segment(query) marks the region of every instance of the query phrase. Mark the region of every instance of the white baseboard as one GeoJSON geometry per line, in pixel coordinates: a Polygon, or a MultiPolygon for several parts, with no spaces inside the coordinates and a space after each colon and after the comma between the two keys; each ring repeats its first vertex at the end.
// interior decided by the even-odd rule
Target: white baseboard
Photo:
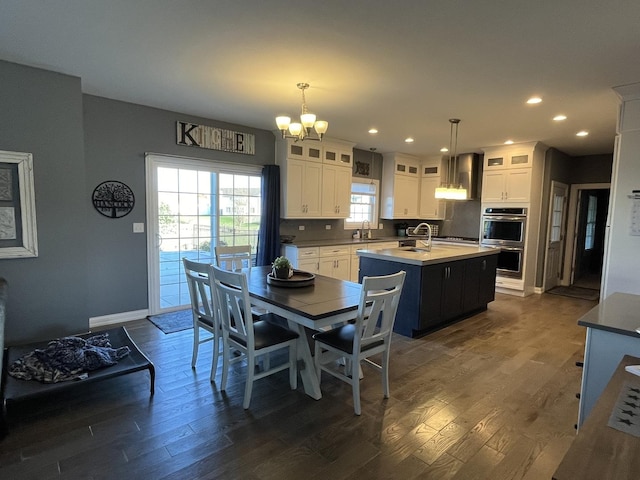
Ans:
{"type": "Polygon", "coordinates": [[[146,318],[148,314],[148,310],[146,309],[135,311],[125,312],[97,317],[93,317],[89,318],[89,327],[92,328],[137,320],[146,318]]]}

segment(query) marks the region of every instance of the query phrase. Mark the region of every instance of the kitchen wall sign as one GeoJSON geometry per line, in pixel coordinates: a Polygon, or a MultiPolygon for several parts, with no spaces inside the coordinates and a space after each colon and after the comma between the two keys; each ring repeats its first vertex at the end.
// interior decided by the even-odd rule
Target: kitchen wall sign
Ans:
{"type": "Polygon", "coordinates": [[[118,181],[105,181],[98,185],[94,190],[92,196],[92,202],[95,209],[101,214],[110,218],[120,218],[129,214],[135,206],[135,198],[133,192],[130,187],[123,183],[118,181]]]}
{"type": "Polygon", "coordinates": [[[248,133],[229,130],[208,126],[176,121],[177,145],[193,146],[203,148],[250,155],[255,155],[255,135],[248,133]]]}
{"type": "Polygon", "coordinates": [[[33,163],[32,154],[19,152],[0,151],[0,258],[13,258],[34,257],[38,256],[34,184],[33,175],[33,163]]]}
{"type": "Polygon", "coordinates": [[[366,161],[355,161],[354,164],[354,171],[353,173],[358,176],[361,176],[370,177],[371,173],[370,172],[371,165],[366,161]]]}

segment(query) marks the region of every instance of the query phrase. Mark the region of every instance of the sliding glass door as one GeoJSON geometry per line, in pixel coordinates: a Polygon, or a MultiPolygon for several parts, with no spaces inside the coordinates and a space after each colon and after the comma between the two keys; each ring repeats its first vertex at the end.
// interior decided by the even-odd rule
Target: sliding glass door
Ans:
{"type": "Polygon", "coordinates": [[[183,308],[190,303],[188,288],[184,276],[182,257],[201,262],[214,263],[214,245],[250,245],[255,256],[260,219],[260,193],[261,183],[259,167],[247,167],[153,154],[148,154],[146,158],[147,180],[147,239],[149,286],[149,313],[154,314],[183,308]]]}

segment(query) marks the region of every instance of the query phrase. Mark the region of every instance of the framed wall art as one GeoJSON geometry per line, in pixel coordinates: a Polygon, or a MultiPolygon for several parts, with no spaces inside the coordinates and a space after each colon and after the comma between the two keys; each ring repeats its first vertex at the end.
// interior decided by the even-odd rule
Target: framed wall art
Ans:
{"type": "Polygon", "coordinates": [[[0,259],[7,258],[38,257],[35,199],[33,172],[33,161],[32,154],[19,152],[0,151],[0,259]]]}

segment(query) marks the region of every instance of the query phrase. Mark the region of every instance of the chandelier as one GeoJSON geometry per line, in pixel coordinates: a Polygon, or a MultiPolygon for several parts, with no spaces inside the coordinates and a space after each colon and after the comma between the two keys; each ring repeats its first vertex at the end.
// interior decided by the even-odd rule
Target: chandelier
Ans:
{"type": "Polygon", "coordinates": [[[457,151],[458,127],[461,119],[449,119],[450,127],[449,158],[447,164],[447,170],[445,182],[442,183],[441,186],[435,189],[435,198],[441,199],[458,200],[467,200],[467,190],[458,183],[457,160],[457,151]],[[455,131],[455,144],[454,141],[454,129],[455,131]]]}
{"type": "Polygon", "coordinates": [[[312,140],[321,141],[328,128],[328,121],[316,120],[316,115],[308,112],[305,96],[305,90],[310,87],[308,83],[298,83],[297,86],[302,92],[302,106],[300,118],[300,122],[291,122],[291,118],[287,116],[280,116],[276,117],[276,123],[282,134],[282,138],[290,138],[295,139],[295,141],[308,139],[312,140]],[[318,137],[311,136],[313,128],[318,137]]]}

